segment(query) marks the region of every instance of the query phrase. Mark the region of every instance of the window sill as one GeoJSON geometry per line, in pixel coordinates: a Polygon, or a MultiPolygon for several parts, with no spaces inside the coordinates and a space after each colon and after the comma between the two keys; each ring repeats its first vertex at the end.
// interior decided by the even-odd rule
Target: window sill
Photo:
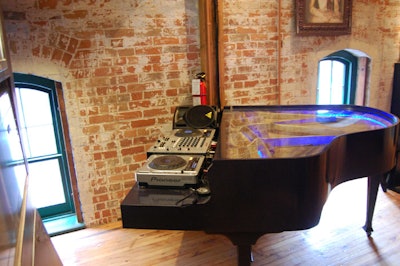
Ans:
{"type": "Polygon", "coordinates": [[[85,228],[85,226],[83,223],[79,223],[75,214],[68,214],[70,215],[65,215],[60,217],[54,218],[44,219],[43,222],[49,236],[53,236],[62,234],[78,230],[85,228]]]}

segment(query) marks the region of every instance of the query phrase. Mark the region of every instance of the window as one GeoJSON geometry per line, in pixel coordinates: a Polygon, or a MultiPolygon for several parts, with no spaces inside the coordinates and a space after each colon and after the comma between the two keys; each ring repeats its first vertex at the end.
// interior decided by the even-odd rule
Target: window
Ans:
{"type": "Polygon", "coordinates": [[[73,166],[71,171],[68,159],[73,160],[68,157],[67,150],[71,147],[63,140],[68,139],[68,132],[63,130],[63,121],[59,104],[60,91],[56,88],[58,83],[52,80],[31,75],[21,74],[14,74],[17,101],[22,134],[24,148],[28,163],[28,169],[31,180],[31,188],[32,202],[39,212],[43,219],[58,217],[69,214],[75,214],[75,206],[71,183],[71,172],[74,177],[73,166]]]}
{"type": "Polygon", "coordinates": [[[342,51],[335,52],[320,60],[318,72],[317,97],[317,104],[356,104],[363,105],[365,101],[364,98],[366,86],[365,85],[367,70],[367,63],[369,62],[363,54],[350,50],[340,50],[342,51]]]}

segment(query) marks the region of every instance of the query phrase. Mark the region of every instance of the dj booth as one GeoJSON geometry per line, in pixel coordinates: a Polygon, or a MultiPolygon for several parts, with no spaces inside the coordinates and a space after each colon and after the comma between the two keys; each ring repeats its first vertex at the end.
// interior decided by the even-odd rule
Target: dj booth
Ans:
{"type": "Polygon", "coordinates": [[[365,230],[369,236],[372,231],[372,220],[378,187],[385,174],[394,168],[399,123],[398,118],[388,113],[372,108],[347,105],[301,105],[297,106],[241,106],[225,107],[222,111],[206,106],[175,111],[173,130],[169,134],[160,138],[148,152],[148,160],[144,166],[136,171],[137,182],[121,204],[123,228],[196,230],[225,235],[238,247],[238,264],[249,265],[251,258],[251,247],[262,234],[308,229],[318,224],[323,206],[331,189],[343,182],[357,178],[368,176],[368,198],[365,230]]]}

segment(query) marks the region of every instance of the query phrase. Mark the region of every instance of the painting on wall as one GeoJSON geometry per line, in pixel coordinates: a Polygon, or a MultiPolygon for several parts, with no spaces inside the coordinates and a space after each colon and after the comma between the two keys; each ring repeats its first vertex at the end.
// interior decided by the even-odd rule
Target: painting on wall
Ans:
{"type": "Polygon", "coordinates": [[[313,35],[316,36],[329,36],[351,34],[351,24],[352,2],[351,0],[296,0],[296,29],[298,35],[307,36],[313,35]]]}

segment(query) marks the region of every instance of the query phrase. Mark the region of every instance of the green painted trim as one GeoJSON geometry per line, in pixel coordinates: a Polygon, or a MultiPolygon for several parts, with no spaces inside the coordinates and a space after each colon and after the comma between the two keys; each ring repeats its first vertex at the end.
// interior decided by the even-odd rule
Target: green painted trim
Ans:
{"type": "Polygon", "coordinates": [[[54,236],[67,233],[74,231],[80,230],[85,228],[85,224],[81,223],[78,222],[75,214],[68,214],[70,215],[65,215],[60,217],[45,219],[43,221],[45,227],[47,232],[50,236],[54,236]]]}

